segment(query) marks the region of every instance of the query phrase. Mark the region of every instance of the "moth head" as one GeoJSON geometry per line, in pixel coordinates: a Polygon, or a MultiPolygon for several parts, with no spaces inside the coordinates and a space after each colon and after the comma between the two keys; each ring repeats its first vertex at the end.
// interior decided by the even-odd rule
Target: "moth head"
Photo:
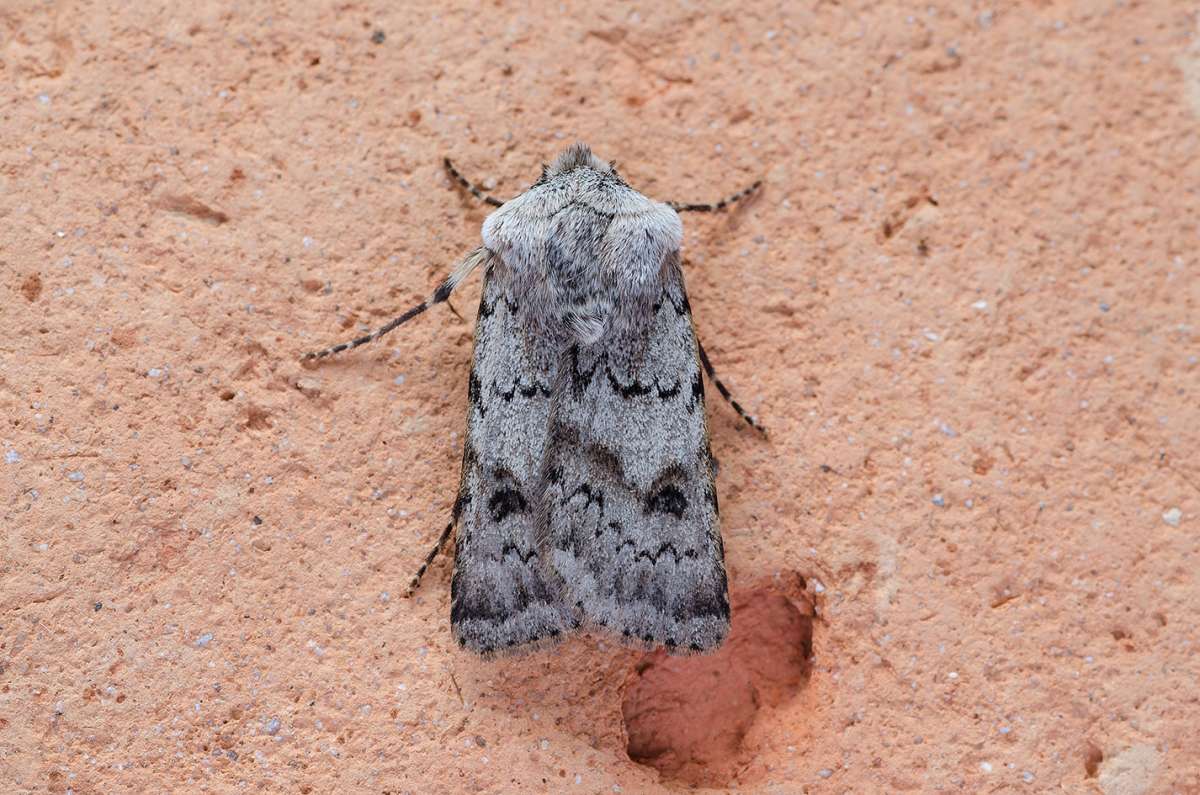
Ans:
{"type": "Polygon", "coordinates": [[[616,176],[615,163],[603,161],[595,156],[588,145],[581,142],[577,142],[568,147],[547,167],[543,171],[543,179],[551,178],[568,173],[581,168],[585,168],[607,176],[616,176]]]}

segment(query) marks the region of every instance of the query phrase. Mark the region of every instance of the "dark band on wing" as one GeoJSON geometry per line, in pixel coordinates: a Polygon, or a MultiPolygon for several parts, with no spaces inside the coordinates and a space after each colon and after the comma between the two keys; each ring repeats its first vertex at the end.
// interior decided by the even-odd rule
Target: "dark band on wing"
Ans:
{"type": "Polygon", "coordinates": [[[510,487],[503,487],[493,492],[488,504],[488,509],[494,522],[499,523],[513,513],[528,513],[528,504],[523,494],[517,489],[510,487]]]}
{"type": "Polygon", "coordinates": [[[683,492],[674,484],[667,484],[650,494],[646,501],[644,509],[645,513],[660,513],[672,515],[681,520],[688,504],[683,492]]]}

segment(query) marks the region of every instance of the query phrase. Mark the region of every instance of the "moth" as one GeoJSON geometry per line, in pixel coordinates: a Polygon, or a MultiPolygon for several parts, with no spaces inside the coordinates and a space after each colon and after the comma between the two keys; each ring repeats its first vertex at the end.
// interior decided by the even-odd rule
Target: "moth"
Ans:
{"type": "Polygon", "coordinates": [[[716,467],[706,425],[702,369],[745,421],[761,430],[719,380],[695,333],[681,267],[682,211],[719,210],[759,188],[759,183],[713,205],[657,202],[630,188],[612,163],[599,160],[584,143],[562,151],[527,191],[505,202],[486,195],[445,160],[448,171],[467,191],[496,208],[482,225],[482,246],[469,253],[429,298],[370,334],[304,357],[320,358],[374,341],[449,296],[477,268],[484,272],[468,391],[468,416],[459,486],[450,521],[413,579],[410,594],[457,526],[451,593],[451,628],[458,645],[487,656],[556,640],[584,628],[614,634],[623,644],[683,654],[708,652],[721,644],[730,627],[730,608],[715,484],[716,467]]]}

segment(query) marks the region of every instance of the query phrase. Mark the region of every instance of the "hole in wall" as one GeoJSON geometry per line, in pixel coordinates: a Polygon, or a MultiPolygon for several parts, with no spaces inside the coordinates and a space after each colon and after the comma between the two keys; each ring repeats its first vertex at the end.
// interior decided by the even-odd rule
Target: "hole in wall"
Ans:
{"type": "Polygon", "coordinates": [[[1087,778],[1096,778],[1099,772],[1099,768],[1104,759],[1104,755],[1100,748],[1093,744],[1089,743],[1085,748],[1084,761],[1085,771],[1087,778]]]}
{"type": "Polygon", "coordinates": [[[733,593],[733,623],[729,638],[719,650],[707,656],[673,657],[660,650],[644,655],[630,675],[622,706],[628,741],[627,750],[632,761],[658,769],[663,780],[690,786],[723,786],[733,783],[738,774],[757,753],[745,740],[756,720],[801,691],[809,679],[814,611],[804,592],[804,578],[792,574],[793,587],[774,584],[733,593]]]}

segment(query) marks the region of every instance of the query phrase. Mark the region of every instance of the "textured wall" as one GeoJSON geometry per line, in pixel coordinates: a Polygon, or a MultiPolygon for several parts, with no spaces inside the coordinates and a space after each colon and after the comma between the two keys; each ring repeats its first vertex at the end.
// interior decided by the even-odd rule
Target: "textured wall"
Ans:
{"type": "Polygon", "coordinates": [[[1200,212],[1200,45],[1195,7],[1175,0],[981,3],[952,0],[689,5],[564,3],[553,10],[469,3],[108,3],[7,1],[0,10],[0,767],[4,791],[655,792],[695,782],[756,792],[1029,791],[1182,792],[1199,790],[1200,369],[1197,222],[1200,212]],[[700,333],[725,380],[773,433],[763,442],[718,401],[708,406],[736,613],[735,636],[719,656],[674,662],[584,638],[517,660],[486,663],[456,650],[448,629],[449,561],[439,560],[412,601],[399,595],[447,517],[458,476],[477,279],[444,307],[371,347],[307,369],[301,353],[358,334],[424,297],[457,258],[476,245],[486,209],[452,185],[439,164],[445,154],[502,196],[519,192],[563,145],[585,139],[644,192],[662,199],[708,201],[764,178],[762,194],[727,215],[684,217],[689,286],[700,333]]]}

